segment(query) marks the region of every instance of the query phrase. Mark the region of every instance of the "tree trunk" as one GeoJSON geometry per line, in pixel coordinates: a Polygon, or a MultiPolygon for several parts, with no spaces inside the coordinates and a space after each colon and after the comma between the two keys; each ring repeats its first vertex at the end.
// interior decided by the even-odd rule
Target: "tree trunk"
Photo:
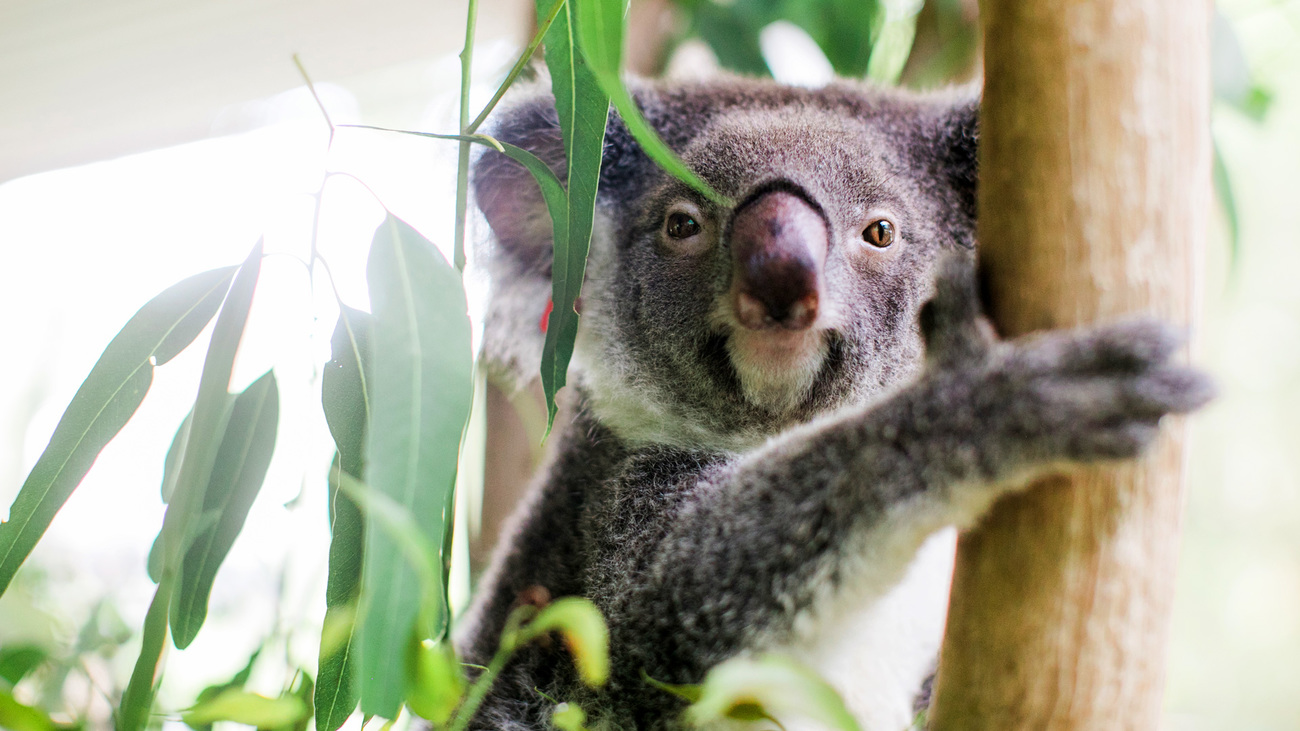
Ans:
{"type": "MultiPolygon", "coordinates": [[[[1208,71],[1209,3],[1183,0],[985,0],[981,5],[986,77],[981,123],[980,260],[989,282],[994,320],[1003,336],[1114,319],[1130,313],[1149,313],[1176,323],[1191,323],[1209,206],[1208,71]]],[[[1139,462],[1054,477],[997,504],[984,523],[962,536],[931,721],[934,729],[1154,729],[1159,726],[1165,655],[1179,535],[1184,460],[1182,424],[1170,418],[1156,447],[1139,462]]]]}

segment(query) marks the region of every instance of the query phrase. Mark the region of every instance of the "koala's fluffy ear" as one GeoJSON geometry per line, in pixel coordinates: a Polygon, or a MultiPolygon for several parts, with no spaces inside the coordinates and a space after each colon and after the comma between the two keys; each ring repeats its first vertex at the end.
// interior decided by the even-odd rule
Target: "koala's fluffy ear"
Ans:
{"type": "MultiPolygon", "coordinates": [[[[474,165],[473,185],[476,201],[492,229],[495,239],[494,257],[507,257],[521,274],[530,274],[549,279],[552,255],[552,226],[540,188],[527,170],[520,164],[501,153],[488,149],[474,165]]],[[[566,176],[564,147],[553,99],[549,94],[541,94],[508,108],[500,115],[492,133],[497,139],[532,152],[548,165],[563,182],[566,176]]]]}
{"type": "Polygon", "coordinates": [[[940,164],[943,172],[956,190],[961,209],[973,221],[975,217],[978,174],[979,98],[968,97],[952,104],[941,118],[938,132],[940,164]]]}

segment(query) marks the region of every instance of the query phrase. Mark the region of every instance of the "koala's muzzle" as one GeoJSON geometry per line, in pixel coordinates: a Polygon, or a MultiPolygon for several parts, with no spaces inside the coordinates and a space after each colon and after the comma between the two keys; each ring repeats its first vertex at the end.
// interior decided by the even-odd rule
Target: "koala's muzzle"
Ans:
{"type": "Polygon", "coordinates": [[[809,328],[817,318],[822,270],[828,246],[828,234],[824,220],[814,207],[798,195],[777,189],[764,194],[744,205],[733,217],[730,232],[733,273],[730,295],[736,317],[744,327],[755,330],[775,328],[802,330],[809,328]]]}

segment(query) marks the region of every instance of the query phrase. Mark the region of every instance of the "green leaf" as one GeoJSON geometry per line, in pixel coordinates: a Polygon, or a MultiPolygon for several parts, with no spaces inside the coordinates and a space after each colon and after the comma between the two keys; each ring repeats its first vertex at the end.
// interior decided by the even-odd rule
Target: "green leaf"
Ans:
{"type": "Polygon", "coordinates": [[[203,369],[175,491],[165,513],[161,533],[164,549],[163,568],[158,586],[146,616],[141,650],[126,690],[118,717],[119,731],[138,731],[147,723],[156,688],[161,676],[162,649],[167,637],[169,611],[177,585],[182,562],[192,537],[201,534],[214,514],[202,511],[205,492],[228,415],[229,382],[235,356],[247,319],[260,269],[263,244],[259,241],[236,273],[214,327],[203,369]]]}
{"type": "Polygon", "coordinates": [[[587,731],[585,724],[587,719],[585,713],[581,707],[575,704],[566,702],[556,706],[552,714],[551,724],[562,731],[587,731]]]}
{"type": "Polygon", "coordinates": [[[277,698],[271,698],[238,689],[230,689],[207,701],[198,704],[182,715],[182,720],[193,728],[221,721],[228,721],[261,728],[277,728],[291,725],[310,714],[310,707],[300,698],[290,695],[277,698]]]}
{"type": "Polygon", "coordinates": [[[192,413],[190,429],[174,491],[164,518],[165,568],[178,570],[188,548],[187,541],[204,503],[204,494],[213,470],[229,410],[229,384],[235,357],[247,320],[260,269],[263,246],[260,240],[241,266],[215,324],[192,413]]]}
{"type": "Polygon", "coordinates": [[[160,661],[167,637],[167,619],[170,596],[174,589],[172,576],[164,575],[157,588],[146,615],[143,628],[141,649],[126,690],[122,698],[117,718],[117,731],[141,731],[148,722],[155,694],[161,675],[160,661]]]}
{"type": "Polygon", "coordinates": [[[57,724],[41,709],[25,705],[16,700],[7,688],[0,687],[0,728],[9,731],[70,731],[81,728],[80,724],[73,726],[57,724]]]}
{"type": "Polygon", "coordinates": [[[406,703],[414,713],[440,727],[445,726],[460,703],[466,689],[466,684],[462,668],[451,645],[446,642],[417,641],[413,640],[408,659],[409,664],[408,675],[411,679],[411,686],[406,703]]]}
{"type": "Polygon", "coordinates": [[[335,731],[357,708],[358,695],[354,664],[355,609],[359,590],[364,546],[364,520],[356,503],[339,489],[338,471],[342,470],[357,478],[363,476],[365,436],[370,416],[367,380],[371,322],[370,315],[340,304],[340,315],[332,339],[332,358],[326,365],[322,379],[322,403],[326,420],[338,449],[329,480],[329,511],[331,538],[326,596],[327,613],[322,635],[314,699],[316,726],[320,731],[335,731]]]}
{"type": "Polygon", "coordinates": [[[686,709],[686,718],[691,724],[704,725],[727,719],[744,720],[770,719],[792,715],[806,717],[838,731],[862,731],[845,706],[843,700],[833,688],[808,668],[788,658],[772,655],[753,658],[740,657],[721,663],[709,672],[700,688],[700,698],[686,709]]]}
{"type": "Polygon", "coordinates": [[[702,686],[698,684],[671,684],[659,681],[651,677],[642,670],[641,675],[643,681],[655,688],[683,699],[691,703],[697,702],[700,698],[702,694],[702,686]]]}
{"type": "Polygon", "coordinates": [[[176,480],[184,454],[185,444],[188,439],[193,413],[192,408],[183,420],[176,432],[164,460],[164,476],[160,491],[162,500],[164,504],[168,503],[174,490],[176,480]]]}
{"type": "Polygon", "coordinates": [[[622,82],[620,76],[623,30],[628,0],[571,0],[571,5],[576,4],[576,20],[577,34],[582,51],[596,79],[617,110],[624,124],[647,155],[666,171],[689,185],[711,200],[722,205],[729,205],[729,201],[710,187],[707,183],[686,166],[679,156],[666,145],[646,121],[622,82]]]}
{"type": "MultiPolygon", "coordinates": [[[[609,98],[573,41],[575,26],[575,0],[570,0],[557,16],[545,37],[545,55],[566,155],[566,203],[561,217],[540,178],[553,222],[552,310],[549,317],[542,357],[541,378],[548,409],[548,432],[556,414],[555,396],[565,385],[577,331],[578,317],[575,307],[582,286],[594,222],[595,204],[603,155],[604,138],[609,109],[609,98]]],[[[538,15],[549,9],[549,0],[536,0],[538,15]]],[[[536,179],[539,171],[528,167],[536,179]]]]}
{"type": "MultiPolygon", "coordinates": [[[[472,394],[470,326],[461,278],[429,241],[400,219],[390,215],[375,232],[367,272],[374,316],[370,377],[371,424],[366,439],[366,479],[373,488],[413,515],[420,516],[420,527],[429,544],[440,550],[452,526],[456,469],[461,437],[467,420],[472,394]]],[[[411,630],[421,609],[422,590],[417,572],[387,532],[378,529],[374,511],[367,511],[358,657],[362,712],[394,719],[403,702],[406,687],[403,659],[411,630]]],[[[447,625],[446,576],[440,576],[437,607],[428,609],[428,626],[419,627],[420,636],[442,637],[447,625]]]]}
{"type": "Polygon", "coordinates": [[[604,685],[609,676],[609,638],[607,626],[599,610],[589,599],[578,597],[564,597],[546,606],[519,632],[517,642],[524,644],[553,631],[560,633],[574,658],[580,677],[588,686],[597,687],[604,685]]]}
{"type": "Polygon", "coordinates": [[[11,687],[15,685],[29,673],[48,659],[49,653],[43,648],[37,645],[23,644],[0,648],[0,677],[11,687]]]}
{"type": "Polygon", "coordinates": [[[193,641],[206,617],[208,600],[216,574],[242,528],[252,504],[263,484],[275,446],[279,415],[279,397],[278,386],[273,372],[267,372],[234,400],[204,497],[203,512],[217,515],[216,522],[192,541],[183,561],[177,595],[171,604],[171,622],[174,644],[182,650],[193,641]]]}
{"type": "Polygon", "coordinates": [[[326,364],[322,377],[322,405],[327,423],[341,458],[341,467],[355,477],[363,478],[365,434],[370,417],[369,393],[367,385],[366,366],[370,345],[371,316],[367,313],[341,305],[339,317],[331,340],[332,358],[326,364]]]}
{"type": "Polygon", "coordinates": [[[1240,257],[1240,221],[1231,178],[1228,171],[1216,136],[1212,134],[1212,174],[1215,191],[1222,206],[1228,227],[1229,239],[1229,267],[1234,269],[1240,257]]]}
{"type": "Polygon", "coordinates": [[[209,271],[186,279],[167,289],[144,305],[111,341],[67,407],[46,448],[31,471],[9,510],[9,521],[0,524],[0,594],[4,593],[15,573],[107,443],[118,433],[140,404],[151,383],[153,365],[165,363],[190,344],[216,312],[234,273],[234,267],[209,271]]]}

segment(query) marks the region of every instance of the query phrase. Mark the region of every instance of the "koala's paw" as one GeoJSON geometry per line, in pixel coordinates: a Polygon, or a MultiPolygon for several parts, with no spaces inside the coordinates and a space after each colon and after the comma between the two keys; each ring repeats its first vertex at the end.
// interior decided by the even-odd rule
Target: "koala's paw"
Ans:
{"type": "Polygon", "coordinates": [[[1093,329],[1049,333],[1002,345],[990,361],[984,382],[975,394],[977,412],[989,415],[989,427],[1021,447],[1019,458],[1031,461],[1089,461],[1135,457],[1156,437],[1158,421],[1166,414],[1191,412],[1209,402],[1216,391],[1210,378],[1201,371],[1169,361],[1184,339],[1174,328],[1149,319],[1138,319],[1093,329]]]}

